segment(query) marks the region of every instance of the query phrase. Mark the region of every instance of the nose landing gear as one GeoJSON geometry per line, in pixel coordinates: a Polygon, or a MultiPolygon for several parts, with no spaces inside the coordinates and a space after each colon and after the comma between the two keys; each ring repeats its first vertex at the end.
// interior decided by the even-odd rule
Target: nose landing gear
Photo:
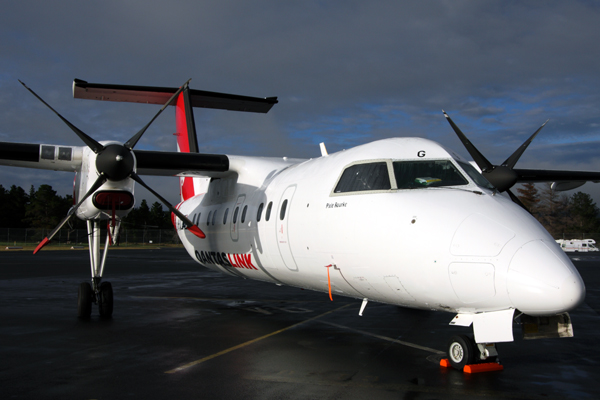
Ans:
{"type": "Polygon", "coordinates": [[[504,368],[499,364],[498,355],[495,344],[481,343],[475,343],[473,339],[465,335],[456,335],[451,338],[448,344],[448,359],[443,359],[440,364],[445,367],[451,367],[468,373],[490,371],[501,370],[504,368]]]}
{"type": "Polygon", "coordinates": [[[91,316],[92,303],[98,305],[100,317],[111,318],[113,311],[113,290],[110,282],[101,282],[108,249],[112,240],[116,241],[121,220],[117,219],[112,226],[109,222],[109,232],[107,236],[102,258],[100,258],[100,220],[87,221],[92,282],[82,282],[79,287],[78,298],[78,318],[86,319],[91,316]]]}

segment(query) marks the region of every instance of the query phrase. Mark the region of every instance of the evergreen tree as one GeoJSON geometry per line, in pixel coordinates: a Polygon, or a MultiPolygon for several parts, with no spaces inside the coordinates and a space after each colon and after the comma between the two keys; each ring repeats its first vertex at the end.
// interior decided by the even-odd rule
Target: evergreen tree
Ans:
{"type": "MultiPolygon", "coordinates": [[[[0,209],[5,210],[9,210],[8,205],[8,200],[7,191],[2,187],[4,186],[0,185],[0,209]]],[[[10,213],[8,212],[1,212],[0,215],[0,227],[7,227],[7,220],[10,213]]]]}
{"type": "Polygon", "coordinates": [[[540,191],[539,200],[540,200],[537,207],[539,221],[546,229],[550,233],[554,235],[558,235],[564,232],[570,219],[568,213],[568,199],[566,195],[560,196],[556,191],[552,189],[550,183],[545,183],[540,191]]]}
{"type": "Polygon", "coordinates": [[[537,189],[533,183],[525,183],[522,188],[518,188],[517,191],[519,193],[518,197],[521,201],[534,216],[536,216],[538,209],[538,204],[540,201],[539,195],[537,189]]]}
{"type": "Polygon", "coordinates": [[[162,204],[158,202],[154,202],[150,210],[150,225],[163,229],[169,228],[171,225],[170,216],[170,212],[163,211],[162,204]]]}
{"type": "Polygon", "coordinates": [[[128,226],[135,229],[141,229],[146,226],[151,225],[151,220],[150,209],[145,199],[143,199],[139,206],[131,211],[125,219],[128,226]]]}
{"type": "Polygon", "coordinates": [[[573,226],[572,224],[572,229],[578,232],[584,233],[585,232],[590,233],[599,232],[600,222],[598,218],[599,214],[599,210],[589,194],[581,192],[576,192],[571,198],[569,202],[569,209],[573,226]]]}
{"type": "Polygon", "coordinates": [[[9,216],[9,220],[6,227],[13,228],[23,228],[27,227],[25,221],[26,208],[29,203],[30,199],[29,195],[25,191],[24,189],[16,185],[12,185],[8,194],[8,206],[11,211],[9,216]]]}
{"type": "Polygon", "coordinates": [[[29,203],[25,207],[25,217],[24,221],[29,226],[35,228],[40,228],[53,229],[66,215],[71,205],[63,198],[57,195],[50,185],[41,184],[36,192],[32,187],[30,194],[29,203]]]}

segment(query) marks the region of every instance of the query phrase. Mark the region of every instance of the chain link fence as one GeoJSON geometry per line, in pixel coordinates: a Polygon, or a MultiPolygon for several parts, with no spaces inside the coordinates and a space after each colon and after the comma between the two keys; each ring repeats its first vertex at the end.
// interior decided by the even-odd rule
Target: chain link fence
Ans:
{"type": "MultiPolygon", "coordinates": [[[[146,229],[121,229],[117,246],[127,247],[129,246],[164,245],[174,246],[181,245],[178,235],[174,229],[156,229],[148,228],[146,229]]],[[[26,228],[0,228],[0,246],[5,247],[35,247],[52,230],[48,229],[26,228]]],[[[51,241],[50,246],[58,246],[66,248],[77,246],[88,246],[87,229],[74,229],[62,228],[51,241]]],[[[552,233],[553,239],[594,239],[596,243],[600,243],[600,233],[574,232],[566,232],[562,233],[552,233]]],[[[101,244],[105,244],[106,230],[102,228],[101,235],[101,244]]]]}
{"type": "Polygon", "coordinates": [[[577,239],[581,240],[586,239],[595,239],[596,243],[600,243],[600,233],[588,232],[566,232],[564,233],[553,233],[552,235],[555,240],[562,239],[568,240],[573,239],[577,239]]]}
{"type": "MultiPolygon", "coordinates": [[[[121,229],[119,234],[117,246],[124,247],[132,246],[165,245],[171,246],[182,245],[176,232],[174,229],[121,229]]],[[[0,246],[5,247],[34,247],[50,233],[51,229],[23,228],[0,228],[0,246]]],[[[71,229],[63,228],[54,236],[49,246],[66,248],[84,246],[88,247],[88,234],[86,229],[71,229]]],[[[101,244],[104,245],[106,238],[106,229],[101,229],[101,244]]]]}

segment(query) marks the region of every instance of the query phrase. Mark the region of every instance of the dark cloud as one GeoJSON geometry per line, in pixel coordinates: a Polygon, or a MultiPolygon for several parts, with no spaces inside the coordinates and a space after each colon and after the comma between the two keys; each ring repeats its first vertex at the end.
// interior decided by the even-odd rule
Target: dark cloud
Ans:
{"type": "MultiPolygon", "coordinates": [[[[81,129],[99,140],[129,138],[158,111],[152,106],[72,100],[70,88],[73,77],[95,82],[176,87],[192,76],[192,88],[259,96],[279,96],[280,101],[267,116],[213,111],[195,111],[202,150],[206,152],[273,156],[318,157],[318,142],[325,141],[330,152],[390,136],[425,136],[466,154],[440,112],[444,108],[492,161],[503,161],[549,117],[551,121],[521,160],[532,168],[547,164],[549,152],[553,156],[552,168],[595,169],[598,157],[588,143],[600,140],[600,92],[599,7],[596,2],[430,1],[408,2],[386,1],[304,1],[300,2],[246,1],[197,2],[191,1],[15,2],[4,5],[0,23],[0,140],[80,144],[78,139],[16,81],[22,79],[81,129]]],[[[162,114],[140,143],[141,148],[172,150],[173,113],[162,114]]],[[[23,170],[3,171],[0,184],[37,185],[43,181],[23,170]]],[[[58,187],[65,174],[55,174],[61,178],[46,178],[58,187]]]]}

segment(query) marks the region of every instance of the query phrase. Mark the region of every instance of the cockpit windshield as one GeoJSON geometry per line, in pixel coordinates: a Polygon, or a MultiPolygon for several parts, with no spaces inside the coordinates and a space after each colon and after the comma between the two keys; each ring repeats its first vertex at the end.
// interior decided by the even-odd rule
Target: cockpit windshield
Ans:
{"type": "Polygon", "coordinates": [[[365,191],[370,191],[389,190],[391,187],[387,164],[385,161],[379,162],[356,164],[346,168],[339,181],[333,193],[339,193],[365,191]]]}
{"type": "Polygon", "coordinates": [[[426,161],[393,161],[393,167],[398,189],[409,189],[431,187],[437,187],[467,185],[469,183],[450,160],[428,160],[426,161]]]}
{"type": "Polygon", "coordinates": [[[483,188],[494,190],[493,186],[471,165],[465,162],[457,161],[459,168],[449,159],[444,160],[410,160],[404,161],[382,160],[352,164],[346,167],[339,179],[332,194],[340,194],[362,192],[386,192],[392,190],[399,190],[435,187],[446,187],[470,185],[465,173],[478,185],[483,188]]]}

